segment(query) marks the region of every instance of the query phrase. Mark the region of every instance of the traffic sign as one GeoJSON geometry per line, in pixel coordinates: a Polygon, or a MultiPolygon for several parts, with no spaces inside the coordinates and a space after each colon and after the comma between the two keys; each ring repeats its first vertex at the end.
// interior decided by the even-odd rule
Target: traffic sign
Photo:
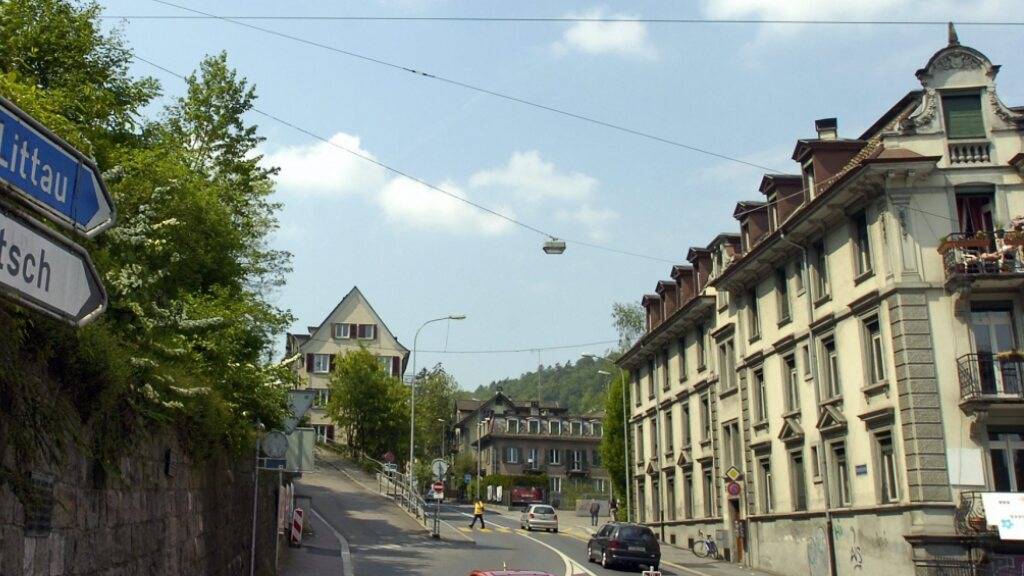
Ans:
{"type": "Polygon", "coordinates": [[[437,481],[439,482],[434,482],[432,485],[433,491],[436,493],[442,493],[444,490],[444,486],[443,482],[437,481]]]}
{"type": "Polygon", "coordinates": [[[394,463],[395,459],[395,456],[390,450],[383,455],[383,460],[387,463],[394,463]]]}
{"type": "Polygon", "coordinates": [[[18,197],[59,224],[88,237],[92,237],[114,224],[115,208],[95,163],[6,99],[0,97],[0,182],[8,185],[18,197]]]}
{"type": "Polygon", "coordinates": [[[743,476],[741,472],[736,466],[731,466],[725,473],[725,477],[731,481],[735,482],[743,476]]]}
{"type": "Polygon", "coordinates": [[[472,478],[471,474],[468,473],[464,475],[464,483],[468,485],[469,484],[471,483],[472,479],[472,478]]]}
{"type": "Polygon", "coordinates": [[[435,479],[442,479],[446,476],[448,469],[448,462],[442,459],[435,459],[432,461],[431,468],[432,472],[435,479]]]}
{"type": "Polygon", "coordinates": [[[738,483],[734,481],[730,481],[727,485],[727,492],[729,496],[734,497],[739,496],[741,491],[741,487],[738,483]]]}
{"type": "Polygon", "coordinates": [[[107,295],[100,279],[86,251],[36,220],[0,207],[0,290],[19,303],[75,325],[81,326],[95,319],[106,307],[107,295]]]}

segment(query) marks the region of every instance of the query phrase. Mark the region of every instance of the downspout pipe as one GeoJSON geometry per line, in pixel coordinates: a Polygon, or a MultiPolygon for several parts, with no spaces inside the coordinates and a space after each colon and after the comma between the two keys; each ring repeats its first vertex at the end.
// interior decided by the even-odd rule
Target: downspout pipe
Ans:
{"type": "MultiPolygon", "coordinates": [[[[826,527],[826,545],[828,554],[829,570],[830,576],[837,576],[837,567],[830,497],[831,487],[828,475],[828,457],[822,444],[821,461],[817,462],[824,486],[826,527]]],[[[784,231],[780,235],[780,240],[801,250],[802,254],[802,265],[800,269],[801,278],[806,294],[808,321],[809,327],[814,317],[814,308],[811,293],[808,252],[806,247],[789,239],[784,231]]],[[[821,398],[816,350],[813,333],[808,333],[808,357],[815,396],[815,407],[820,406],[821,398]]]]}

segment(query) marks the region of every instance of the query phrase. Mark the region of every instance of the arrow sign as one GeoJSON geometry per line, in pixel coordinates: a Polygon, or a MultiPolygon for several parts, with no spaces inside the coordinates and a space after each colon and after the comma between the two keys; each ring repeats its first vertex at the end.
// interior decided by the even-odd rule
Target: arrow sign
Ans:
{"type": "Polygon", "coordinates": [[[0,97],[0,181],[10,186],[17,196],[58,223],[88,237],[92,237],[113,224],[115,211],[113,203],[95,164],[80,152],[7,100],[0,97]]]}
{"type": "Polygon", "coordinates": [[[0,291],[22,304],[77,326],[83,325],[93,320],[105,309],[107,300],[106,293],[86,251],[33,219],[18,215],[5,208],[0,208],[0,291]]]}

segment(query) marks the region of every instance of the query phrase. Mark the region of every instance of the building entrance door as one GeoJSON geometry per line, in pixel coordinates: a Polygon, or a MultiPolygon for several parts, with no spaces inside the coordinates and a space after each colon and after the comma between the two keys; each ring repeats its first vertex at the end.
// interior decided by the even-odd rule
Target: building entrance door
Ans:
{"type": "Polygon", "coordinates": [[[992,485],[996,492],[1024,492],[1024,427],[999,427],[989,426],[988,449],[991,467],[992,485]]]}
{"type": "Polygon", "coordinates": [[[740,498],[730,498],[728,501],[730,515],[729,516],[732,520],[732,547],[735,552],[732,560],[737,563],[743,563],[745,555],[747,542],[746,533],[746,521],[743,515],[740,498]]]}

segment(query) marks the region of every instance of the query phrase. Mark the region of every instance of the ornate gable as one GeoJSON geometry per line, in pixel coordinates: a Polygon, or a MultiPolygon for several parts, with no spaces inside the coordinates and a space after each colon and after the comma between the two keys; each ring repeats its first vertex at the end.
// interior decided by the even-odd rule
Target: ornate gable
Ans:
{"type": "Polygon", "coordinates": [[[820,432],[824,436],[839,434],[845,432],[847,427],[847,421],[833,406],[825,406],[822,411],[815,426],[820,432]]]}
{"type": "Polygon", "coordinates": [[[799,443],[804,440],[804,431],[795,418],[789,417],[784,419],[784,421],[777,438],[786,444],[799,443]]]}

